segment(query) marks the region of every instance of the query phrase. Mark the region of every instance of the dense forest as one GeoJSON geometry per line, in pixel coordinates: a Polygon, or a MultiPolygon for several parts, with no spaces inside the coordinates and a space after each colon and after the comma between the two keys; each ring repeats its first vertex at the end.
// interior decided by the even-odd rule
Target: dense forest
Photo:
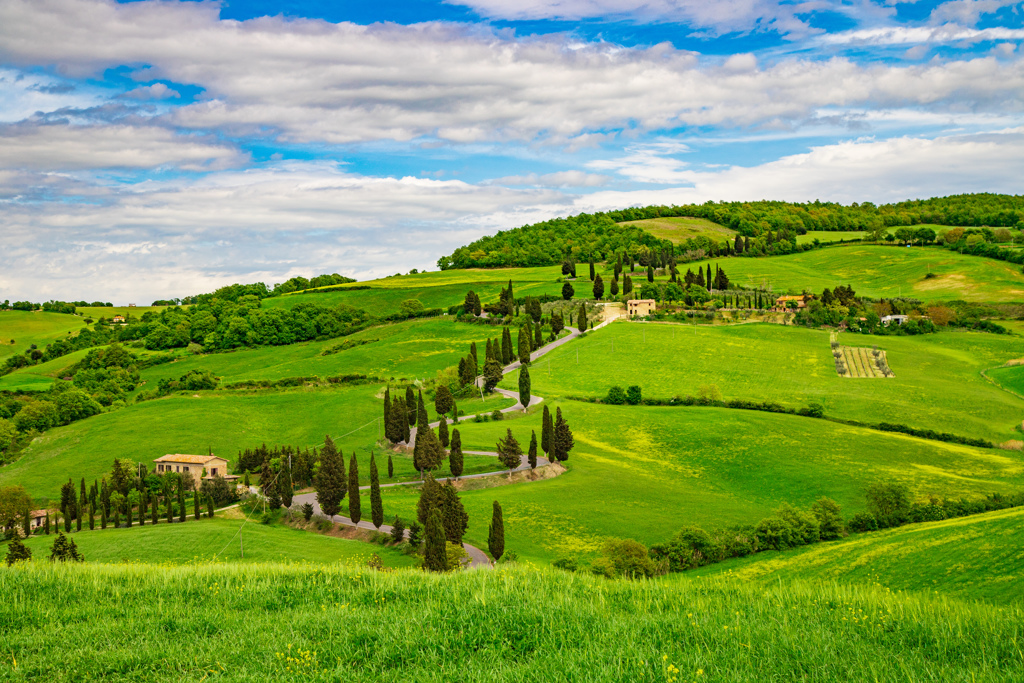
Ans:
{"type": "Polygon", "coordinates": [[[752,256],[782,254],[797,250],[795,236],[810,231],[879,231],[889,227],[928,224],[967,227],[1003,227],[1024,228],[1024,196],[982,193],[901,202],[877,206],[869,202],[846,205],[831,202],[795,203],[774,201],[705,203],[700,205],[652,206],[554,219],[484,237],[440,259],[437,264],[442,270],[453,268],[555,265],[569,259],[577,262],[606,259],[610,254],[623,251],[631,255],[669,250],[680,256],[700,249],[711,256],[724,251],[725,245],[714,245],[705,236],[674,246],[624,222],[661,217],[700,217],[728,227],[750,240],[749,249],[736,249],[737,254],[752,256]]]}

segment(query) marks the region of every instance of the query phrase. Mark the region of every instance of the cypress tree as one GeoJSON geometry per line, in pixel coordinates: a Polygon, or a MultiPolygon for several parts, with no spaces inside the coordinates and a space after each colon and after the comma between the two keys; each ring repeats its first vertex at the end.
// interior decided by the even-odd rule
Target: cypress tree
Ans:
{"type": "Polygon", "coordinates": [[[528,451],[528,460],[531,470],[537,467],[538,445],[535,430],[532,430],[531,439],[528,451]]]}
{"type": "Polygon", "coordinates": [[[417,410],[416,397],[412,386],[408,385],[406,390],[405,399],[405,405],[407,412],[407,419],[409,427],[415,426],[417,422],[417,410]]]}
{"type": "Polygon", "coordinates": [[[421,524],[426,524],[430,510],[440,507],[440,487],[430,472],[427,472],[422,486],[420,496],[417,503],[417,518],[421,524]]]}
{"type": "Polygon", "coordinates": [[[625,276],[623,286],[623,295],[627,295],[632,292],[633,288],[632,280],[630,276],[625,276]]]}
{"type": "Polygon", "coordinates": [[[447,448],[449,444],[449,433],[447,419],[442,415],[439,423],[438,432],[438,437],[442,447],[447,448]]]}
{"type": "Polygon", "coordinates": [[[411,436],[411,426],[412,426],[407,418],[406,413],[399,422],[402,430],[402,441],[407,444],[410,442],[411,436]]]}
{"type": "Polygon", "coordinates": [[[435,508],[428,514],[426,525],[424,559],[424,569],[429,571],[442,572],[447,570],[446,538],[440,511],[435,508]]]}
{"type": "Polygon", "coordinates": [[[553,436],[553,448],[555,457],[560,461],[567,460],[569,452],[574,446],[574,440],[570,429],[567,423],[563,418],[560,406],[556,411],[556,418],[554,423],[553,436]]]}
{"type": "Polygon", "coordinates": [[[460,433],[458,429],[454,429],[451,438],[451,446],[449,454],[449,461],[450,471],[453,477],[457,478],[461,476],[464,468],[461,439],[460,433]]]}
{"type": "Polygon", "coordinates": [[[459,420],[458,419],[459,411],[458,413],[457,402],[453,397],[452,406],[452,418],[453,424],[457,424],[459,420]]]}
{"type": "Polygon", "coordinates": [[[187,512],[184,495],[184,487],[179,479],[178,494],[179,522],[185,522],[187,517],[187,512]]]}
{"type": "Polygon", "coordinates": [[[491,338],[488,338],[485,343],[485,362],[494,358],[494,355],[491,338]]]}
{"type": "Polygon", "coordinates": [[[25,510],[23,522],[23,529],[24,535],[27,539],[31,534],[31,510],[27,507],[25,510]]]}
{"type": "Polygon", "coordinates": [[[291,508],[294,491],[290,455],[282,455],[281,460],[281,472],[278,479],[278,484],[276,488],[279,494],[283,506],[287,508],[291,508]]]}
{"type": "Polygon", "coordinates": [[[395,434],[391,412],[391,407],[390,390],[388,386],[385,391],[383,411],[384,429],[385,437],[393,443],[395,443],[394,434],[395,434]]]}
{"type": "Polygon", "coordinates": [[[405,432],[408,428],[407,419],[407,412],[404,403],[403,397],[396,397],[392,402],[392,415],[391,419],[392,435],[389,439],[392,439],[392,443],[398,443],[405,440],[405,432]]]}
{"type": "Polygon", "coordinates": [[[120,516],[120,505],[115,505],[117,506],[113,506],[113,510],[114,514],[113,519],[113,525],[115,529],[120,528],[121,523],[120,516]]]}
{"type": "Polygon", "coordinates": [[[82,524],[83,508],[79,508],[76,515],[76,531],[80,532],[82,529],[82,524]]]}
{"type": "Polygon", "coordinates": [[[509,476],[511,479],[512,471],[520,465],[523,452],[519,443],[512,433],[511,429],[507,429],[507,434],[505,438],[498,440],[496,448],[499,460],[505,468],[509,469],[509,476]]]}
{"type": "Polygon", "coordinates": [[[199,492],[197,491],[193,493],[194,513],[194,519],[198,522],[201,518],[201,509],[199,492]]]}
{"type": "Polygon", "coordinates": [[[519,331],[517,344],[518,352],[518,358],[521,364],[525,365],[530,362],[530,337],[524,325],[519,331]]]}
{"type": "Polygon", "coordinates": [[[653,265],[648,265],[647,272],[647,278],[648,282],[653,283],[654,281],[654,269],[653,265]]]}
{"type": "Polygon", "coordinates": [[[589,262],[589,270],[590,280],[594,282],[596,275],[594,259],[592,257],[589,262]]]}
{"type": "Polygon", "coordinates": [[[604,290],[604,285],[603,280],[599,274],[594,278],[592,289],[595,299],[599,300],[603,298],[604,290]]]}
{"type": "Polygon", "coordinates": [[[578,329],[581,333],[585,332],[587,328],[587,320],[585,308],[585,303],[581,303],[579,311],[577,316],[578,326],[577,324],[578,329]]]}
{"type": "Polygon", "coordinates": [[[125,498],[126,516],[126,522],[128,527],[131,528],[133,525],[133,521],[134,514],[133,505],[130,499],[127,497],[125,498]]]}
{"type": "Polygon", "coordinates": [[[10,542],[8,546],[8,550],[5,561],[7,566],[11,566],[17,562],[22,561],[31,561],[31,551],[21,540],[16,534],[10,542]]]}
{"type": "Polygon", "coordinates": [[[211,519],[214,515],[214,501],[212,495],[207,495],[206,499],[207,511],[207,517],[211,519]]]}
{"type": "Polygon", "coordinates": [[[479,361],[477,351],[477,347],[475,342],[471,342],[470,349],[470,357],[467,359],[471,366],[472,374],[474,378],[478,375],[479,361]]]}
{"type": "Polygon", "coordinates": [[[528,408],[531,400],[531,381],[528,366],[524,365],[519,368],[519,400],[525,412],[528,408]]]}
{"type": "Polygon", "coordinates": [[[394,475],[394,470],[393,461],[390,453],[388,456],[388,479],[392,479],[394,475]]]}
{"type": "Polygon", "coordinates": [[[416,422],[418,431],[429,427],[429,419],[423,399],[422,390],[418,391],[417,410],[417,422],[416,422]]]}
{"type": "Polygon", "coordinates": [[[108,521],[107,513],[107,509],[102,504],[100,508],[101,512],[101,529],[106,529],[108,521]]]}
{"type": "Polygon", "coordinates": [[[551,454],[551,440],[553,429],[553,425],[549,408],[546,403],[543,410],[542,428],[541,447],[546,454],[551,454]]]}
{"type": "Polygon", "coordinates": [[[434,403],[437,414],[442,415],[447,415],[451,412],[453,401],[453,396],[447,385],[442,384],[436,389],[434,403]]]}
{"type": "Polygon", "coordinates": [[[466,359],[464,358],[460,358],[458,368],[458,375],[461,385],[469,384],[471,380],[468,379],[468,367],[466,363],[466,359]]]}
{"type": "Polygon", "coordinates": [[[440,509],[447,541],[461,546],[463,537],[468,527],[468,516],[455,488],[450,481],[439,488],[440,509]]]}
{"type": "Polygon", "coordinates": [[[503,365],[507,365],[511,363],[513,359],[513,350],[511,336],[508,326],[503,327],[502,336],[502,356],[501,360],[503,365]]]}
{"type": "Polygon", "coordinates": [[[78,503],[79,516],[83,515],[86,508],[87,498],[86,487],[84,477],[81,478],[80,490],[79,505],[78,503]]]}
{"type": "Polygon", "coordinates": [[[71,521],[70,506],[66,506],[62,509],[62,513],[64,521],[65,533],[70,533],[71,527],[71,521]]]}
{"type": "MultiPolygon", "coordinates": [[[[340,507],[340,503],[346,494],[345,471],[344,459],[338,452],[331,438],[327,436],[321,454],[321,464],[315,479],[315,485],[317,496],[317,500],[323,512],[330,518],[338,514],[340,507]]],[[[408,426],[407,421],[403,421],[407,430],[408,426]]]]}
{"type": "Polygon", "coordinates": [[[152,500],[151,515],[151,521],[153,525],[158,524],[159,520],[159,496],[155,493],[152,500]]]}
{"type": "Polygon", "coordinates": [[[165,511],[165,515],[167,523],[173,523],[173,503],[172,492],[168,486],[165,490],[164,497],[166,507],[165,511]]]}
{"type": "Polygon", "coordinates": [[[95,506],[92,502],[89,505],[89,526],[90,530],[95,530],[95,506]]]}
{"type": "Polygon", "coordinates": [[[543,346],[542,327],[540,323],[537,323],[534,327],[534,333],[535,335],[534,344],[535,350],[543,346]]]}
{"type": "Polygon", "coordinates": [[[618,296],[619,290],[619,285],[617,277],[612,280],[610,287],[610,293],[612,297],[618,296]]]}
{"type": "Polygon", "coordinates": [[[492,519],[489,526],[488,541],[488,549],[495,561],[499,560],[504,552],[505,541],[504,540],[504,529],[502,509],[498,501],[493,501],[492,519]]]}
{"type": "Polygon", "coordinates": [[[349,464],[349,477],[348,481],[349,499],[349,517],[354,524],[358,524],[361,519],[361,501],[359,489],[359,483],[358,466],[355,452],[353,452],[349,464]]]}
{"type": "Polygon", "coordinates": [[[374,526],[379,530],[383,523],[384,519],[384,513],[382,503],[378,470],[375,461],[375,454],[371,452],[370,469],[370,487],[371,509],[371,520],[374,526]]]}
{"type": "Polygon", "coordinates": [[[139,516],[139,522],[140,526],[144,526],[147,514],[148,500],[148,492],[144,487],[140,491],[139,516]]]}
{"type": "Polygon", "coordinates": [[[711,272],[711,267],[708,263],[707,268],[706,285],[709,292],[713,289],[713,280],[711,272]]]}
{"type": "MultiPolygon", "coordinates": [[[[44,533],[49,536],[50,533],[50,518],[48,510],[45,512],[44,523],[44,533]]],[[[104,522],[104,529],[105,527],[105,520],[104,522]]]]}

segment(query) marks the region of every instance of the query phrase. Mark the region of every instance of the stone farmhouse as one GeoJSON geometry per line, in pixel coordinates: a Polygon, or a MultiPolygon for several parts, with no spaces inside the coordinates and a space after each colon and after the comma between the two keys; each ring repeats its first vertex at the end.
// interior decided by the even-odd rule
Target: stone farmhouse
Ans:
{"type": "Polygon", "coordinates": [[[154,460],[157,473],[174,472],[191,475],[198,485],[201,479],[212,479],[218,476],[230,481],[239,479],[237,475],[230,474],[228,468],[228,460],[212,455],[168,454],[154,460]]]}
{"type": "Polygon", "coordinates": [[[637,300],[627,300],[627,314],[630,316],[641,316],[646,317],[652,312],[656,310],[656,300],[652,299],[641,299],[637,300]]]}
{"type": "Polygon", "coordinates": [[[790,295],[785,295],[776,299],[775,305],[773,310],[777,312],[784,312],[790,309],[789,302],[794,302],[797,309],[805,308],[807,302],[811,297],[804,295],[798,295],[794,296],[790,295]]]}

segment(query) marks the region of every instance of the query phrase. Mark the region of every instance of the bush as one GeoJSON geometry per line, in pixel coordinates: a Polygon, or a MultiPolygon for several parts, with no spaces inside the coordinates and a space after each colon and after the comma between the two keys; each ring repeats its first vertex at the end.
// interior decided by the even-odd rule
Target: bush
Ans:
{"type": "Polygon", "coordinates": [[[611,405],[623,405],[626,401],[626,393],[620,386],[614,386],[609,389],[604,402],[611,405]]]}
{"type": "Polygon", "coordinates": [[[500,421],[504,419],[504,415],[500,409],[495,409],[491,414],[491,419],[495,421],[500,421]]]}
{"type": "Polygon", "coordinates": [[[768,517],[760,521],[754,530],[760,548],[765,549],[784,550],[794,546],[794,531],[786,521],[778,517],[768,517]]]}
{"type": "Polygon", "coordinates": [[[306,522],[310,521],[314,513],[314,506],[310,503],[306,503],[302,505],[301,509],[303,517],[306,522]]]}
{"type": "Polygon", "coordinates": [[[650,555],[654,560],[667,560],[669,571],[678,572],[706,565],[717,561],[720,557],[720,549],[709,533],[697,527],[683,527],[668,543],[651,546],[650,555]]]}
{"type": "Polygon", "coordinates": [[[820,528],[817,518],[811,513],[794,508],[788,504],[783,504],[776,512],[776,516],[785,521],[793,531],[793,545],[803,545],[815,543],[820,541],[820,528]]]}
{"type": "Polygon", "coordinates": [[[602,555],[592,563],[591,572],[610,578],[620,577],[625,578],[648,578],[667,572],[667,563],[656,563],[649,555],[646,547],[638,542],[630,539],[606,541],[602,549],[602,555]]]}
{"type": "Polygon", "coordinates": [[[559,558],[552,563],[552,566],[558,569],[571,572],[576,572],[579,568],[577,560],[574,558],[559,558]]]}
{"type": "Polygon", "coordinates": [[[870,513],[862,512],[854,515],[848,524],[849,529],[853,532],[857,533],[861,533],[869,531],[874,531],[878,529],[878,524],[876,518],[870,513]]]}
{"type": "Polygon", "coordinates": [[[316,527],[318,531],[322,532],[326,532],[330,531],[334,528],[334,524],[331,520],[326,517],[322,516],[317,516],[316,521],[316,527]]]}
{"type": "Polygon", "coordinates": [[[874,484],[867,489],[868,510],[877,521],[880,528],[885,528],[899,526],[906,523],[909,519],[910,505],[909,491],[906,485],[898,482],[884,482],[874,484]]]}
{"type": "Polygon", "coordinates": [[[641,392],[641,386],[633,385],[626,390],[626,402],[630,405],[639,405],[642,399],[641,392]]]}
{"type": "Polygon", "coordinates": [[[840,514],[840,506],[832,500],[823,496],[815,502],[811,507],[811,511],[817,519],[819,526],[821,540],[834,540],[840,538],[844,532],[844,526],[842,518],[840,514]]]}
{"type": "Polygon", "coordinates": [[[400,543],[404,540],[405,528],[404,522],[397,515],[392,524],[392,528],[390,535],[393,542],[400,543]]]}

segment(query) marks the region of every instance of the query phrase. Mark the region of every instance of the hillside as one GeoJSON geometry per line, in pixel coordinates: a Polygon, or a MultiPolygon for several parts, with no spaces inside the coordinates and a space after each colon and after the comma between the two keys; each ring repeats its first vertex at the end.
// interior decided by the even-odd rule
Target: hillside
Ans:
{"type": "Polygon", "coordinates": [[[55,566],[35,561],[32,566],[0,572],[0,623],[7,652],[6,677],[12,680],[128,680],[132,679],[362,681],[686,680],[773,681],[812,677],[817,681],[1016,681],[1024,677],[1024,667],[1015,640],[1023,612],[920,596],[895,595],[879,589],[780,584],[764,587],[716,578],[676,585],[608,580],[554,570],[513,567],[440,576],[404,571],[384,573],[340,567],[263,564],[236,566],[194,565],[172,569],[152,566],[55,566]],[[89,647],[81,647],[82,633],[89,634],[89,647]]]}
{"type": "Polygon", "coordinates": [[[979,599],[998,604],[1024,604],[1024,509],[1017,508],[953,519],[911,525],[889,530],[853,536],[842,540],[789,551],[761,553],[747,558],[735,559],[673,576],[671,581],[700,576],[726,576],[748,583],[772,585],[782,581],[800,580],[879,585],[893,590],[924,591],[970,599],[979,599]]]}

